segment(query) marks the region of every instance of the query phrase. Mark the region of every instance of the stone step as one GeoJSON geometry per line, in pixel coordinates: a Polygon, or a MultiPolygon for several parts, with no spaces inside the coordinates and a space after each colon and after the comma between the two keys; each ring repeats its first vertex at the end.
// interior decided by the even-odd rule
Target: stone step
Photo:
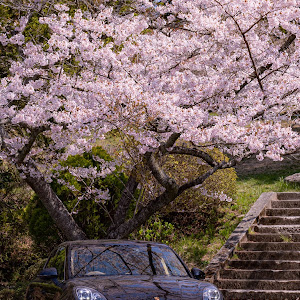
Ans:
{"type": "Polygon", "coordinates": [[[240,246],[243,250],[258,251],[300,251],[300,243],[296,242],[283,242],[279,243],[275,242],[271,242],[267,243],[263,242],[245,242],[240,244],[240,246]]]}
{"type": "Polygon", "coordinates": [[[300,208],[300,200],[286,200],[282,201],[272,201],[271,204],[271,208],[300,208]]]}
{"type": "Polygon", "coordinates": [[[266,216],[300,216],[300,208],[274,208],[270,209],[267,209],[266,212],[266,216]]]}
{"type": "Polygon", "coordinates": [[[300,216],[269,216],[267,217],[263,217],[259,219],[259,224],[266,225],[300,225],[300,216]]]}
{"type": "Polygon", "coordinates": [[[299,192],[297,193],[278,193],[277,195],[277,199],[280,200],[284,200],[284,201],[288,200],[292,200],[299,199],[300,201],[300,194],[299,192]]]}
{"type": "Polygon", "coordinates": [[[300,261],[284,260],[231,260],[229,261],[228,261],[226,269],[230,270],[233,269],[242,269],[247,270],[260,269],[266,269],[271,270],[269,269],[278,270],[300,270],[300,261]]]}
{"type": "Polygon", "coordinates": [[[240,279],[220,279],[216,281],[216,285],[221,289],[242,289],[265,290],[298,290],[300,296],[300,280],[262,280],[250,279],[246,280],[240,279]]]}
{"type": "MultiPolygon", "coordinates": [[[[266,270],[268,269],[260,270],[249,270],[229,269],[224,269],[220,271],[220,279],[247,279],[268,280],[299,280],[300,278],[300,269],[298,270],[266,270]]],[[[300,285],[299,288],[300,290],[300,285]]]]}
{"type": "Polygon", "coordinates": [[[300,233],[298,234],[281,234],[261,233],[257,233],[255,234],[248,234],[247,239],[248,237],[248,241],[257,242],[300,242],[300,233]]]}
{"type": "Polygon", "coordinates": [[[259,290],[257,289],[253,290],[241,289],[237,289],[235,290],[221,290],[222,293],[224,297],[224,299],[233,300],[251,300],[249,299],[256,300],[299,300],[300,296],[300,291],[298,290],[285,291],[279,290],[259,290]]]}
{"type": "Polygon", "coordinates": [[[300,225],[258,225],[260,226],[255,225],[252,229],[254,232],[263,233],[270,233],[289,234],[300,233],[300,225]]]}
{"type": "Polygon", "coordinates": [[[299,260],[300,262],[300,251],[236,251],[235,254],[240,260],[290,260],[295,261],[299,260]]]}
{"type": "Polygon", "coordinates": [[[265,216],[259,218],[257,224],[252,226],[247,235],[248,241],[243,242],[236,248],[233,256],[222,269],[219,274],[219,279],[214,282],[222,292],[226,300],[242,299],[253,300],[275,300],[279,299],[286,300],[294,299],[300,300],[300,193],[277,193],[277,200],[273,200],[270,207],[265,211],[265,216]]]}

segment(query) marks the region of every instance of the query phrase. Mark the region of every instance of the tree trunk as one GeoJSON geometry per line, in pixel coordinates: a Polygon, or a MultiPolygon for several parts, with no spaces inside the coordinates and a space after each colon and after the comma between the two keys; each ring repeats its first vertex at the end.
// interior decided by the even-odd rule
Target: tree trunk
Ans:
{"type": "Polygon", "coordinates": [[[138,228],[143,224],[155,213],[167,205],[177,197],[177,189],[173,190],[166,191],[155,199],[155,200],[151,202],[145,207],[141,208],[135,216],[129,220],[123,223],[117,228],[110,232],[107,237],[113,239],[123,239],[128,237],[128,235],[138,228]]]}
{"type": "Polygon", "coordinates": [[[29,172],[24,175],[26,176],[25,180],[28,184],[34,191],[37,195],[47,210],[55,224],[60,230],[67,240],[81,240],[87,238],[85,234],[82,230],[76,223],[72,216],[68,211],[65,206],[52,189],[50,185],[47,183],[42,175],[37,169],[33,163],[27,163],[26,165],[35,170],[35,172],[39,172],[38,177],[31,176],[29,172]]]}
{"type": "MultiPolygon", "coordinates": [[[[227,162],[223,162],[218,164],[206,172],[195,179],[178,187],[178,185],[171,178],[166,185],[168,187],[162,194],[152,201],[148,203],[145,207],[141,208],[136,215],[134,215],[131,219],[126,221],[112,231],[108,233],[107,237],[114,239],[120,239],[127,238],[129,234],[146,222],[152,215],[159,211],[170,203],[178,197],[181,193],[190,188],[197,185],[201,184],[210,176],[215,173],[219,169],[232,167],[235,161],[227,162]]],[[[165,180],[166,175],[162,174],[163,172],[161,168],[161,172],[157,172],[156,178],[160,179],[159,174],[165,180]]],[[[152,163],[152,169],[158,168],[158,166],[153,158],[152,163]]],[[[152,172],[155,176],[154,172],[152,172]]]]}
{"type": "Polygon", "coordinates": [[[108,233],[115,230],[118,227],[123,223],[125,222],[128,211],[129,208],[131,203],[134,198],[134,193],[137,188],[138,184],[135,177],[135,171],[132,171],[132,175],[131,173],[122,193],[121,197],[116,210],[114,214],[113,222],[110,226],[108,230],[108,233]]]}

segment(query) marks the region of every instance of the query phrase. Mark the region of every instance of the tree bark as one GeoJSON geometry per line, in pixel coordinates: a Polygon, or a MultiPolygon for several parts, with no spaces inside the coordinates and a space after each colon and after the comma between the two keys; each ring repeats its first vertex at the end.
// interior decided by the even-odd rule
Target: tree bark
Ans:
{"type": "Polygon", "coordinates": [[[131,175],[130,175],[128,180],[125,186],[123,191],[113,218],[113,222],[110,226],[108,230],[108,234],[109,233],[118,227],[123,223],[125,222],[129,207],[131,202],[134,197],[134,193],[138,185],[138,183],[136,180],[135,175],[135,171],[133,170],[131,175]]]}
{"type": "Polygon", "coordinates": [[[122,224],[116,229],[110,232],[107,237],[113,239],[120,239],[128,237],[128,235],[143,224],[155,213],[164,207],[172,201],[177,197],[177,189],[173,190],[166,191],[145,207],[141,208],[135,216],[126,222],[122,224]]]}
{"type": "MultiPolygon", "coordinates": [[[[195,179],[189,182],[184,184],[179,187],[172,179],[169,180],[174,182],[169,185],[167,189],[159,196],[144,207],[139,210],[138,213],[129,220],[120,225],[119,227],[108,233],[108,238],[119,239],[126,238],[132,232],[143,224],[154,214],[170,203],[178,197],[182,193],[186,190],[190,188],[203,183],[204,181],[218,170],[232,167],[236,164],[235,160],[227,162],[223,161],[207,171],[207,172],[195,179]]],[[[157,179],[160,180],[159,176],[157,179]]],[[[156,167],[154,164],[154,168],[156,167]]]]}
{"type": "Polygon", "coordinates": [[[50,185],[46,182],[43,176],[36,167],[33,162],[27,162],[26,167],[34,170],[35,173],[38,173],[38,176],[34,176],[30,175],[30,172],[26,172],[25,175],[26,176],[25,180],[29,186],[33,189],[47,210],[56,225],[68,241],[69,240],[81,240],[87,238],[85,234],[82,230],[76,223],[72,216],[68,211],[65,206],[59,198],[52,189],[50,185]]]}

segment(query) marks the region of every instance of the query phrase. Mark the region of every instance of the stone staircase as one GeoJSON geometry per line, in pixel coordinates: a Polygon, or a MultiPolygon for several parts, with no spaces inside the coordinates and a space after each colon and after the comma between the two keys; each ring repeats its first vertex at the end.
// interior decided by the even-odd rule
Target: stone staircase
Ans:
{"type": "Polygon", "coordinates": [[[261,211],[252,223],[245,234],[240,236],[239,241],[233,245],[228,244],[225,248],[234,247],[223,264],[214,277],[213,282],[223,293],[225,300],[242,299],[262,299],[266,300],[287,299],[300,299],[300,193],[279,193],[262,207],[261,211]]]}

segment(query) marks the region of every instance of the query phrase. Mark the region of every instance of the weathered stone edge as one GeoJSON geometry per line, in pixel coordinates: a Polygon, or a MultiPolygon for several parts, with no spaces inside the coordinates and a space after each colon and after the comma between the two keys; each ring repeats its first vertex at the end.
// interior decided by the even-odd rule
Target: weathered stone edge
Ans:
{"type": "Polygon", "coordinates": [[[293,174],[284,178],[284,181],[289,183],[300,184],[300,173],[296,173],[294,174],[293,174]]]}
{"type": "Polygon", "coordinates": [[[280,200],[299,200],[300,198],[300,192],[278,192],[277,195],[277,199],[280,200]]]}
{"type": "Polygon", "coordinates": [[[265,215],[265,210],[271,206],[271,200],[277,200],[277,192],[266,192],[261,194],[261,195],[253,205],[249,211],[233,232],[226,242],[218,252],[213,258],[210,263],[205,270],[206,277],[206,281],[213,282],[218,278],[219,272],[226,262],[230,259],[233,254],[235,249],[239,244],[241,242],[247,238],[247,233],[250,227],[255,223],[256,223],[260,216],[265,215]]]}

